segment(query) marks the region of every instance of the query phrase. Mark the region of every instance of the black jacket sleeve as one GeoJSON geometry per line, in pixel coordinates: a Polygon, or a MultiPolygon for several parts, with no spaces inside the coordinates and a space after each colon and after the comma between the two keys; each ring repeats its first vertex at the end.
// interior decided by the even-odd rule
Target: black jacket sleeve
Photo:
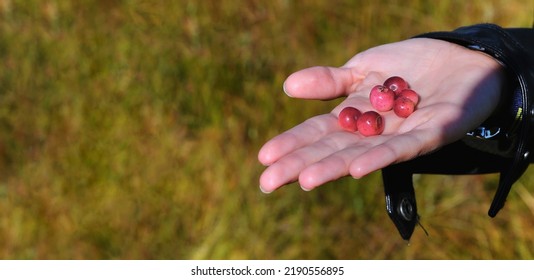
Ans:
{"type": "Polygon", "coordinates": [[[508,77],[506,89],[501,94],[501,103],[498,110],[475,130],[467,134],[465,138],[441,148],[437,151],[408,161],[384,168],[382,172],[388,212],[405,239],[411,235],[415,220],[410,218],[417,215],[411,174],[417,173],[436,174],[467,174],[500,173],[499,185],[488,213],[491,217],[495,216],[504,205],[512,185],[520,178],[534,158],[534,28],[505,28],[492,24],[478,24],[464,27],[451,31],[432,32],[419,35],[415,38],[430,38],[448,41],[476,51],[484,52],[496,59],[503,67],[508,77]],[[407,217],[406,213],[412,214],[407,217]]]}

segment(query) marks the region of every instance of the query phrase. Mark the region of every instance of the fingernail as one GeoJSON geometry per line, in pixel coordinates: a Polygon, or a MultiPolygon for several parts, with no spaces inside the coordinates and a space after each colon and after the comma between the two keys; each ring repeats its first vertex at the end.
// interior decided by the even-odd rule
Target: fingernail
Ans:
{"type": "Polygon", "coordinates": [[[289,94],[286,88],[286,84],[284,81],[283,86],[283,90],[287,96],[292,97],[294,97],[290,94],[289,94]]]}
{"type": "Polygon", "coordinates": [[[262,193],[263,192],[265,194],[269,194],[273,191],[267,191],[264,189],[263,188],[261,185],[259,187],[262,193]]]}
{"type": "Polygon", "coordinates": [[[305,188],[301,185],[300,184],[300,188],[305,191],[308,192],[312,190],[313,189],[309,189],[305,188]]]}

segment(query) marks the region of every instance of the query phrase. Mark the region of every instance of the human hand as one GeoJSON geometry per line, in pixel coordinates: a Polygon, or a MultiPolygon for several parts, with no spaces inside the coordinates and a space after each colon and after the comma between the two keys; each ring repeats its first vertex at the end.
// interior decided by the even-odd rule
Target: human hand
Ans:
{"type": "Polygon", "coordinates": [[[418,38],[375,47],[356,55],[340,68],[318,66],[301,70],[289,76],[284,84],[284,90],[290,96],[296,98],[328,100],[346,96],[345,100],[329,113],[313,117],[268,141],[259,151],[258,160],[267,167],[260,178],[260,186],[262,191],[267,193],[296,180],[304,190],[310,190],[325,183],[348,175],[359,178],[392,164],[408,160],[430,152],[459,139],[489,117],[498,104],[504,77],[499,64],[492,58],[483,53],[467,49],[452,43],[439,40],[418,38]],[[364,137],[358,133],[345,132],[337,123],[337,116],[344,107],[350,106],[358,108],[363,112],[372,109],[368,96],[371,88],[393,75],[402,76],[421,97],[416,111],[406,119],[399,118],[392,112],[381,113],[385,123],[385,130],[381,135],[364,137]]]}

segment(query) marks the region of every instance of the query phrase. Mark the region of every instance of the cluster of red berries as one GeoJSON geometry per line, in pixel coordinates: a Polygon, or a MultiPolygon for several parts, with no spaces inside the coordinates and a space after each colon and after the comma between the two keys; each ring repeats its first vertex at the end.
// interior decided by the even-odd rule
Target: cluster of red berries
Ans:
{"type": "MultiPolygon", "coordinates": [[[[388,78],[382,85],[377,85],[372,88],[369,97],[371,105],[378,111],[385,112],[393,110],[396,115],[405,119],[414,112],[419,100],[419,95],[409,87],[408,83],[403,78],[396,76],[388,78]]],[[[362,135],[367,136],[378,135],[382,133],[385,125],[381,115],[375,111],[368,111],[363,113],[359,110],[353,107],[346,107],[340,113],[338,117],[338,121],[341,127],[346,130],[352,132],[359,131],[362,135]]]]}

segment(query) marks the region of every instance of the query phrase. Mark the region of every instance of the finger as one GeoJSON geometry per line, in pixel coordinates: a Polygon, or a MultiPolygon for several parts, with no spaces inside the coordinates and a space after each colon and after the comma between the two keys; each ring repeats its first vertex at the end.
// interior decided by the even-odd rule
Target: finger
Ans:
{"type": "Polygon", "coordinates": [[[349,172],[353,177],[357,179],[395,163],[403,162],[427,153],[436,148],[438,141],[437,132],[421,129],[397,135],[384,142],[369,149],[356,158],[350,163],[349,172]]]}
{"type": "Polygon", "coordinates": [[[336,98],[341,96],[346,95],[354,90],[358,83],[366,77],[354,68],[339,68],[320,66],[316,66],[296,72],[289,76],[284,83],[284,90],[286,94],[292,97],[308,99],[318,99],[327,100],[336,98]]]}
{"type": "MultiPolygon", "coordinates": [[[[270,166],[264,171],[260,178],[260,184],[264,192],[270,192],[286,184],[297,180],[300,173],[309,166],[351,145],[361,137],[350,132],[339,131],[331,134],[317,141],[286,155],[270,166]]],[[[346,164],[345,170],[348,169],[346,164]]]]}
{"type": "Polygon", "coordinates": [[[349,175],[349,167],[352,160],[362,154],[368,149],[366,145],[360,145],[341,150],[311,165],[301,172],[298,179],[302,189],[307,191],[313,189],[326,183],[349,175]]]}
{"type": "Polygon", "coordinates": [[[258,160],[263,164],[267,166],[272,164],[285,155],[294,151],[304,146],[314,142],[326,135],[333,132],[340,131],[341,129],[337,124],[337,118],[332,114],[325,114],[311,118],[287,131],[275,137],[266,143],[260,150],[258,154],[258,160]]]}

